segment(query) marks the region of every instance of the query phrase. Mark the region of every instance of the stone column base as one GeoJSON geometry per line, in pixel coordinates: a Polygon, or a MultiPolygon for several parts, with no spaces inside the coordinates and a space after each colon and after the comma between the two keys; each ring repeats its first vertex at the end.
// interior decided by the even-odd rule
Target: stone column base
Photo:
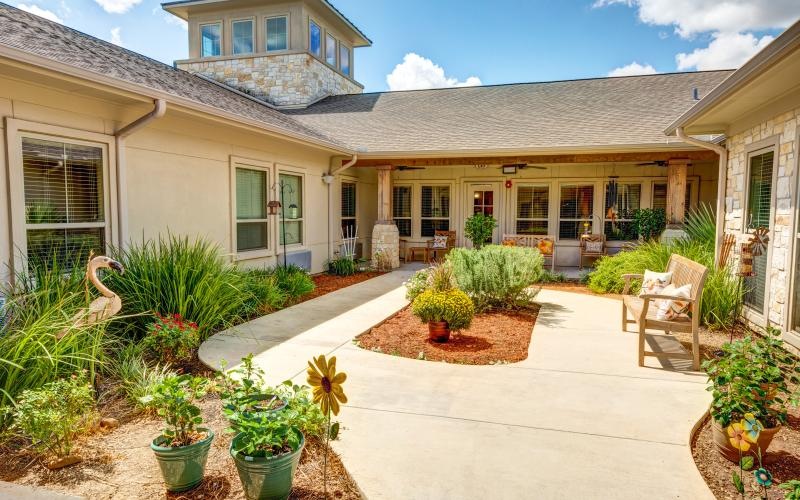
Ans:
{"type": "Polygon", "coordinates": [[[374,226],[372,234],[372,259],[375,260],[376,253],[382,253],[388,256],[388,259],[391,264],[392,269],[400,267],[399,254],[399,231],[395,224],[381,224],[379,223],[374,226]]]}
{"type": "Polygon", "coordinates": [[[659,241],[663,244],[667,244],[679,239],[686,237],[687,234],[684,229],[682,225],[668,225],[667,227],[661,235],[659,241]]]}

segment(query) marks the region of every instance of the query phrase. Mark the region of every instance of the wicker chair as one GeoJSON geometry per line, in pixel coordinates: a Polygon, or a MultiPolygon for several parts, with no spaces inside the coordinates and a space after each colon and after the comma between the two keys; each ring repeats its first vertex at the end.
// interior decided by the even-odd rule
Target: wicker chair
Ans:
{"type": "Polygon", "coordinates": [[[456,237],[456,231],[440,230],[436,230],[434,233],[435,236],[447,236],[446,248],[433,248],[434,239],[428,240],[426,250],[426,260],[431,261],[440,260],[449,253],[450,250],[455,247],[456,237]]]}
{"type": "Polygon", "coordinates": [[[579,269],[582,270],[583,266],[584,257],[589,257],[598,258],[607,255],[606,239],[605,234],[585,234],[581,236],[579,244],[579,269]],[[602,242],[602,246],[600,251],[587,251],[587,242],[602,242]]]}

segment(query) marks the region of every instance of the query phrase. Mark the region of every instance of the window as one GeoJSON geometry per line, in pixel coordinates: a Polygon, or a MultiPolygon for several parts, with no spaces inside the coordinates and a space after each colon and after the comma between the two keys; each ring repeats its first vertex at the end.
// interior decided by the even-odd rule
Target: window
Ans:
{"type": "Polygon", "coordinates": [[[340,69],[343,74],[350,76],[350,49],[344,45],[340,43],[339,53],[340,65],[340,69]]]}
{"type": "Polygon", "coordinates": [[[412,233],[412,225],[411,216],[412,210],[411,206],[412,198],[412,190],[411,186],[393,186],[392,208],[394,221],[399,231],[400,237],[411,237],[412,233]]]}
{"type": "Polygon", "coordinates": [[[421,191],[421,236],[426,237],[433,237],[436,230],[449,230],[449,218],[450,186],[422,186],[421,191]]]}
{"type": "Polygon", "coordinates": [[[206,57],[217,56],[221,55],[221,23],[200,25],[201,33],[201,56],[206,57]]]}
{"type": "MultiPolygon", "coordinates": [[[[666,211],[667,199],[667,183],[654,183],[653,188],[651,208],[656,209],[661,209],[666,211]]],[[[685,209],[687,212],[692,209],[693,206],[691,202],[692,198],[692,184],[688,181],[686,185],[685,201],[685,209]]]]}
{"type": "MultiPolygon", "coordinates": [[[[770,228],[770,220],[772,197],[773,163],[774,155],[772,150],[764,153],[752,156],[749,161],[748,192],[745,225],[745,230],[750,231],[761,226],[770,228]]],[[[763,314],[766,294],[766,284],[768,268],[767,263],[767,251],[761,255],[753,257],[753,269],[755,276],[744,278],[745,288],[744,303],[757,312],[763,314]]]]}
{"type": "Polygon", "coordinates": [[[561,186],[559,225],[559,239],[568,239],[577,240],[580,234],[588,233],[592,233],[593,229],[593,221],[594,185],[579,185],[575,186],[561,186]]]}
{"type": "Polygon", "coordinates": [[[281,173],[279,176],[279,187],[278,185],[282,213],[285,218],[281,228],[280,243],[290,245],[303,243],[303,187],[302,176],[293,174],[281,173]]]}
{"type": "Polygon", "coordinates": [[[42,261],[52,261],[68,268],[84,259],[90,251],[105,253],[107,225],[105,209],[104,173],[105,149],[99,146],[78,144],[24,137],[22,141],[22,156],[27,256],[31,264],[42,261]]]}
{"type": "Polygon", "coordinates": [[[320,26],[313,21],[309,21],[309,51],[314,55],[318,57],[322,57],[321,46],[321,30],[320,26]]]}
{"type": "Polygon", "coordinates": [[[549,186],[518,186],[517,191],[516,216],[516,234],[548,235],[549,202],[549,186]]]}
{"type": "Polygon", "coordinates": [[[330,65],[335,67],[337,64],[337,41],[334,37],[329,34],[326,34],[326,63],[330,65]]]}
{"type": "Polygon", "coordinates": [[[275,17],[267,18],[266,23],[266,51],[285,50],[288,48],[288,38],[287,31],[288,21],[286,16],[275,17]]]}
{"type": "Polygon", "coordinates": [[[233,46],[233,54],[245,54],[253,52],[253,20],[242,20],[232,22],[233,46]]]}
{"type": "Polygon", "coordinates": [[[342,234],[346,237],[352,237],[356,235],[357,218],[356,199],[356,183],[352,182],[342,182],[341,187],[341,222],[342,234]]]}
{"type": "Polygon", "coordinates": [[[269,245],[267,204],[268,194],[268,174],[264,170],[236,167],[236,189],[235,193],[236,219],[236,229],[237,251],[242,252],[267,249],[269,245]]]}
{"type": "Polygon", "coordinates": [[[620,183],[606,184],[604,212],[604,232],[608,240],[615,241],[629,241],[638,239],[638,232],[632,218],[634,212],[641,207],[641,184],[620,183]]]}

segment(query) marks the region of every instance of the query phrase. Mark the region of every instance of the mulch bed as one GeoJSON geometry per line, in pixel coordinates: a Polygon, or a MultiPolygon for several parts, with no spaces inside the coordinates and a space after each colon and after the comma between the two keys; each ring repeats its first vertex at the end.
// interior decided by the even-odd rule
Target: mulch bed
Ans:
{"type": "MultiPolygon", "coordinates": [[[[233,435],[224,432],[229,425],[220,412],[221,402],[216,395],[208,395],[200,404],[204,420],[203,426],[211,428],[216,434],[209,453],[204,482],[193,490],[177,494],[166,493],[158,465],[149,444],[163,426],[163,422],[155,417],[131,413],[130,407],[119,399],[102,404],[103,416],[117,416],[122,424],[111,432],[99,431],[81,438],[75,452],[84,458],[84,462],[51,472],[32,453],[9,448],[0,450],[3,465],[0,469],[0,480],[33,485],[60,492],[95,499],[163,498],[180,499],[245,499],[236,468],[228,450],[233,435]]],[[[294,487],[290,499],[324,499],[322,476],[324,444],[314,439],[308,439],[294,478],[294,487]]],[[[328,455],[328,498],[351,500],[361,499],[360,492],[334,451],[328,455]]],[[[341,437],[346,440],[346,430],[341,437]]]]}
{"type": "Polygon", "coordinates": [[[314,291],[300,298],[297,303],[303,302],[367,280],[385,274],[385,272],[373,271],[363,271],[350,276],[338,276],[325,273],[319,274],[312,276],[315,286],[314,291]]]}
{"type": "Polygon", "coordinates": [[[428,326],[415,317],[408,306],[378,326],[356,338],[358,345],[365,349],[410,358],[455,363],[480,365],[517,362],[527,358],[533,328],[540,307],[536,306],[530,310],[520,311],[509,311],[499,310],[482,313],[475,316],[469,329],[456,333],[452,333],[449,341],[445,343],[436,343],[428,339],[428,326]]]}

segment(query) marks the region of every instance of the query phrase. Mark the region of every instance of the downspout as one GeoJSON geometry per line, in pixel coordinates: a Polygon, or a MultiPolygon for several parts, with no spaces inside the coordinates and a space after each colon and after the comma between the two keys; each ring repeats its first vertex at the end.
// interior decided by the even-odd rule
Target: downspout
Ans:
{"type": "Polygon", "coordinates": [[[328,262],[333,258],[333,242],[334,241],[332,220],[334,211],[332,195],[332,185],[335,178],[335,175],[353,166],[357,162],[358,156],[355,152],[351,158],[346,164],[341,164],[341,157],[335,156],[331,158],[328,172],[323,177],[323,181],[327,184],[328,210],[328,262]],[[334,167],[335,163],[339,163],[339,167],[334,167]]]}
{"type": "Polygon", "coordinates": [[[117,174],[117,199],[119,214],[118,244],[121,249],[126,243],[128,232],[128,221],[127,176],[125,145],[125,139],[134,133],[143,128],[152,122],[163,117],[166,111],[167,105],[165,99],[155,99],[153,110],[118,130],[114,135],[115,139],[117,174]]]}
{"type": "Polygon", "coordinates": [[[725,201],[727,178],[727,168],[728,152],[726,148],[715,144],[690,137],[685,134],[683,127],[678,127],[676,130],[677,137],[686,143],[710,150],[714,151],[719,155],[718,178],[718,188],[716,208],[716,223],[715,242],[714,261],[715,267],[719,267],[719,253],[724,230],[725,214],[725,201]]]}

